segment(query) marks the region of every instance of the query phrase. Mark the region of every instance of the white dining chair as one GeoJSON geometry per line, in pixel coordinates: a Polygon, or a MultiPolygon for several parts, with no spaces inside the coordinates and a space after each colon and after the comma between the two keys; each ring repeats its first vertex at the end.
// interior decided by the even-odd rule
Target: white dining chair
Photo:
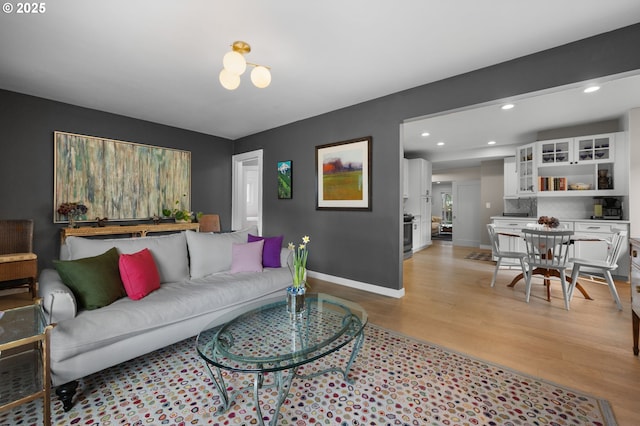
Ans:
{"type": "Polygon", "coordinates": [[[617,264],[625,240],[628,232],[624,230],[617,230],[613,236],[608,246],[607,255],[605,260],[599,260],[576,258],[568,259],[573,265],[571,276],[571,284],[569,290],[569,300],[571,300],[578,278],[580,274],[591,276],[602,276],[607,283],[612,296],[619,310],[623,310],[611,272],[619,267],[617,264]]]}
{"type": "Polygon", "coordinates": [[[525,274],[526,284],[526,302],[528,303],[530,299],[532,275],[543,274],[545,284],[549,290],[551,276],[559,278],[563,294],[565,308],[569,311],[569,292],[565,272],[567,265],[569,247],[573,233],[571,230],[547,230],[531,229],[527,228],[522,230],[527,249],[527,256],[525,260],[530,270],[525,274]]]}
{"type": "Polygon", "coordinates": [[[498,271],[501,265],[502,259],[517,259],[519,262],[523,273],[526,277],[527,271],[524,260],[526,257],[526,253],[520,252],[514,252],[501,249],[500,245],[499,236],[496,231],[494,224],[487,224],[487,228],[492,246],[492,253],[497,259],[495,268],[491,284],[491,287],[494,287],[498,271]]]}

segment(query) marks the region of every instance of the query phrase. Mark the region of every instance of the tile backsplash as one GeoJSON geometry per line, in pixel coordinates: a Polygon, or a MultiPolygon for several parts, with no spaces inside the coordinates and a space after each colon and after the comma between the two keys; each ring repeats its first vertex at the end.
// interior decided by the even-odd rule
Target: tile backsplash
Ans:
{"type": "Polygon", "coordinates": [[[539,197],[541,198],[511,199],[504,200],[504,212],[509,213],[525,213],[532,217],[538,217],[544,215],[567,219],[590,219],[594,212],[594,197],[539,197]]]}

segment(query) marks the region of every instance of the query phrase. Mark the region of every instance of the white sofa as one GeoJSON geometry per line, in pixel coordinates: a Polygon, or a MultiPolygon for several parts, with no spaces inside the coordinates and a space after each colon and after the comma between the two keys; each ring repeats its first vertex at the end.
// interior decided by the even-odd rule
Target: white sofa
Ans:
{"type": "Polygon", "coordinates": [[[250,229],[231,233],[211,234],[188,231],[170,235],[98,240],[79,237],[68,237],[61,250],[61,260],[73,260],[100,255],[115,246],[120,254],[135,253],[147,247],[151,252],[160,276],[161,287],[137,301],[125,296],[106,306],[92,310],[80,310],[74,293],[66,286],[55,269],[44,269],[40,275],[39,289],[46,315],[55,326],[51,333],[50,358],[52,385],[58,387],[56,392],[63,402],[66,411],[71,408],[78,379],[106,368],[196,335],[208,324],[222,319],[224,315],[243,306],[258,305],[262,299],[280,294],[285,295],[285,288],[291,284],[291,276],[287,265],[288,249],[280,248],[281,268],[266,268],[261,272],[247,272],[231,273],[233,243],[246,243],[250,229]]]}

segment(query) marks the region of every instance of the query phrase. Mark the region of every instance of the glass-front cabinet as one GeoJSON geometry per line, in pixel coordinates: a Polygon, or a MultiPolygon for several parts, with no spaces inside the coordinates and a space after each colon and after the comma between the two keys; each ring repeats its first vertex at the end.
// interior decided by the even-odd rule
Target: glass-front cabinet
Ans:
{"type": "Polygon", "coordinates": [[[536,143],[526,145],[522,146],[517,149],[517,157],[518,191],[519,194],[533,194],[536,190],[536,177],[537,173],[536,166],[536,157],[535,153],[536,143]]]}
{"type": "Polygon", "coordinates": [[[614,139],[612,134],[604,134],[602,135],[590,136],[575,138],[574,146],[576,151],[574,161],[581,163],[588,163],[611,162],[614,160],[614,139]]]}
{"type": "MultiPolygon", "coordinates": [[[[626,132],[612,133],[539,141],[518,147],[516,153],[517,197],[534,195],[547,197],[560,196],[628,196],[628,162],[615,162],[616,152],[618,157],[629,151],[626,132]]],[[[512,197],[505,191],[505,198],[512,197]]]]}
{"type": "Polygon", "coordinates": [[[573,139],[560,139],[558,140],[554,140],[539,142],[537,146],[538,150],[539,166],[544,166],[568,164],[572,163],[572,155],[573,139]]]}
{"type": "Polygon", "coordinates": [[[598,135],[542,141],[537,143],[538,163],[538,167],[546,167],[559,165],[580,164],[595,164],[605,162],[612,162],[614,159],[614,134],[601,134],[598,135]]]}

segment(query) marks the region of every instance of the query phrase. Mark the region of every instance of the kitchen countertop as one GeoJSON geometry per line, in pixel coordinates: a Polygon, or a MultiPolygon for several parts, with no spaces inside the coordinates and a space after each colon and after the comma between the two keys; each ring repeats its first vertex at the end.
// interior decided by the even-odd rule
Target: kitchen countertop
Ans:
{"type": "MultiPolygon", "coordinates": [[[[563,218],[561,217],[557,219],[561,222],[578,222],[609,223],[613,222],[630,224],[630,220],[619,220],[615,219],[611,220],[607,219],[601,219],[579,218],[563,218]]],[[[514,220],[533,221],[537,221],[538,217],[507,216],[492,216],[491,219],[494,220],[514,220]]]]}

